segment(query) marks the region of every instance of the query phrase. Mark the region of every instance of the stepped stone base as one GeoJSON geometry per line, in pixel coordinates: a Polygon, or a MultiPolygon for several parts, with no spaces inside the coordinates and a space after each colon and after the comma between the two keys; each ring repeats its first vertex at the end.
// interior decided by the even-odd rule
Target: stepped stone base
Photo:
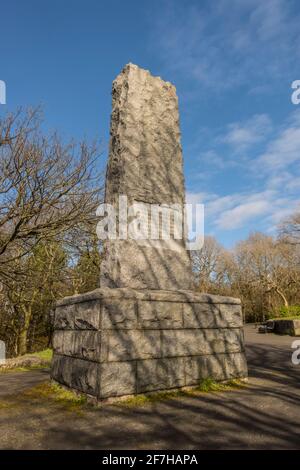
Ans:
{"type": "Polygon", "coordinates": [[[197,385],[203,379],[209,377],[219,381],[247,377],[247,366],[244,353],[241,305],[238,299],[205,294],[200,294],[189,291],[136,290],[125,288],[100,288],[89,293],[68,297],[57,303],[55,314],[55,329],[53,339],[54,353],[51,372],[52,379],[66,386],[92,396],[100,401],[108,398],[197,385]]]}

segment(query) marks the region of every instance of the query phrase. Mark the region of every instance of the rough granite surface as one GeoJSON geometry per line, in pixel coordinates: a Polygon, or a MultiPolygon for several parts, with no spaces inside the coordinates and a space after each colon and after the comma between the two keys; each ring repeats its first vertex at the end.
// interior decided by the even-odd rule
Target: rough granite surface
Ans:
{"type": "MultiPolygon", "coordinates": [[[[189,254],[186,249],[184,240],[177,240],[175,244],[161,243],[142,243],[133,239],[115,241],[109,240],[105,242],[100,280],[100,288],[90,292],[65,298],[58,302],[55,309],[53,344],[54,353],[51,374],[53,380],[99,400],[128,395],[197,385],[203,379],[208,377],[218,380],[247,377],[247,366],[244,350],[243,321],[240,299],[194,292],[191,288],[192,273],[189,254]]],[[[126,195],[129,203],[156,204],[163,208],[166,204],[184,204],[184,186],[177,97],[174,86],[129,63],[113,83],[113,107],[111,121],[110,151],[106,178],[105,201],[117,208],[119,195],[126,195]]]]}
{"type": "MultiPolygon", "coordinates": [[[[109,159],[107,168],[105,194],[105,202],[118,207],[119,195],[127,195],[128,205],[135,203],[155,204],[160,206],[178,204],[182,209],[185,199],[182,153],[180,138],[178,103],[175,86],[132,64],[128,64],[113,82],[109,159]]],[[[176,241],[176,250],[172,249],[167,241],[161,240],[155,243],[130,240],[113,240],[106,243],[106,253],[101,268],[100,286],[177,290],[178,289],[191,289],[191,267],[189,254],[186,250],[184,239],[176,241]]]]}

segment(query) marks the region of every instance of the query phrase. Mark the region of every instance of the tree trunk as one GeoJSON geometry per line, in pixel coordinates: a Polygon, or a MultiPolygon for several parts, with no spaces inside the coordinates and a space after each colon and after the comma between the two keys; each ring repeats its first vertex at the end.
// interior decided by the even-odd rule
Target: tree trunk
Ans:
{"type": "Polygon", "coordinates": [[[285,308],[286,307],[289,307],[289,304],[286,297],[285,296],[277,287],[276,290],[276,291],[278,294],[282,299],[284,303],[285,308]]]}
{"type": "Polygon", "coordinates": [[[27,350],[27,342],[28,332],[30,324],[31,318],[31,309],[24,311],[24,325],[19,334],[18,343],[18,355],[22,355],[26,354],[27,350]]]}

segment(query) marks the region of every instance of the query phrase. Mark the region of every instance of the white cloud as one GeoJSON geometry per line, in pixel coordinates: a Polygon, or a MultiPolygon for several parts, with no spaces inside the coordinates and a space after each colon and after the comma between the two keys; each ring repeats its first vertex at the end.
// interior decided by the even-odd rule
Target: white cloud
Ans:
{"type": "Polygon", "coordinates": [[[214,197],[208,193],[204,192],[199,192],[195,193],[191,192],[188,191],[186,194],[186,203],[193,204],[202,204],[211,197],[214,197]]]}
{"type": "Polygon", "coordinates": [[[199,156],[199,160],[209,166],[212,167],[219,169],[223,169],[226,164],[226,163],[225,159],[220,156],[215,150],[209,149],[211,150],[203,151],[205,152],[200,152],[199,156]]]}
{"type": "Polygon", "coordinates": [[[297,71],[297,61],[299,53],[294,46],[299,43],[300,32],[299,27],[299,15],[295,14],[293,7],[296,2],[283,0],[218,0],[218,2],[197,2],[183,3],[165,2],[157,15],[151,43],[152,48],[154,43],[167,69],[184,73],[186,78],[187,72],[193,81],[199,82],[206,87],[211,87],[218,91],[241,84],[251,85],[257,79],[255,86],[264,86],[270,79],[275,80],[286,76],[291,71],[297,71]]]}
{"type": "Polygon", "coordinates": [[[261,143],[267,138],[272,129],[272,123],[270,117],[266,114],[257,114],[242,122],[238,122],[230,123],[226,128],[225,132],[215,135],[199,131],[191,144],[187,148],[185,154],[190,156],[190,161],[195,160],[195,164],[201,163],[201,172],[195,171],[192,173],[191,178],[199,180],[210,179],[222,170],[245,165],[245,157],[244,152],[256,144],[261,143]],[[210,143],[210,148],[203,150],[205,144],[210,143]],[[225,142],[230,148],[230,154],[224,145],[225,142]]]}
{"type": "Polygon", "coordinates": [[[220,197],[212,193],[189,193],[188,200],[193,203],[204,203],[205,209],[205,224],[209,226],[211,230],[224,231],[229,231],[244,228],[251,228],[253,230],[264,224],[267,230],[273,230],[281,220],[298,208],[300,203],[300,197],[282,197],[280,191],[267,189],[260,192],[236,193],[220,197]]]}
{"type": "Polygon", "coordinates": [[[222,196],[222,197],[215,195],[210,198],[207,198],[205,202],[206,204],[206,212],[209,217],[214,217],[218,218],[221,213],[230,209],[240,202],[241,195],[239,194],[232,194],[230,195],[222,196]]]}
{"type": "Polygon", "coordinates": [[[207,214],[214,217],[214,224],[218,229],[227,230],[231,230],[243,227],[246,224],[251,220],[258,216],[269,213],[272,209],[272,200],[276,197],[276,192],[267,190],[256,193],[235,193],[232,195],[219,198],[212,202],[208,202],[207,206],[207,214]]]}
{"type": "Polygon", "coordinates": [[[300,175],[297,175],[294,173],[286,171],[282,171],[278,172],[274,172],[266,181],[267,188],[274,189],[284,190],[285,194],[292,193],[295,191],[299,191],[300,187],[300,175]]]}
{"type": "Polygon", "coordinates": [[[265,152],[261,155],[257,161],[258,166],[266,171],[273,171],[288,167],[290,165],[300,160],[300,122],[298,126],[290,127],[283,130],[268,146],[265,152]]]}
{"type": "Polygon", "coordinates": [[[247,223],[252,220],[256,217],[267,213],[270,209],[270,202],[263,199],[251,202],[246,202],[236,206],[233,208],[223,212],[219,217],[217,221],[217,228],[225,230],[231,230],[243,227],[247,223]]]}
{"type": "Polygon", "coordinates": [[[282,205],[278,207],[276,207],[276,210],[272,212],[268,218],[266,220],[270,227],[272,229],[276,228],[281,222],[297,210],[299,210],[300,206],[300,199],[296,199],[298,200],[288,200],[286,204],[287,205],[282,205]]]}
{"type": "MultiPolygon", "coordinates": [[[[232,182],[232,191],[221,196],[210,192],[192,193],[188,196],[194,202],[198,201],[205,204],[205,222],[209,229],[218,232],[242,229],[276,231],[276,226],[286,217],[300,207],[300,164],[300,111],[296,110],[291,113],[280,126],[271,126],[270,118],[265,114],[255,115],[246,121],[231,124],[225,128],[224,132],[216,131],[217,137],[212,136],[211,147],[218,145],[217,150],[209,150],[202,153],[202,157],[221,165],[213,170],[218,169],[219,173],[216,187],[220,187],[221,178],[229,177],[232,182]],[[230,145],[240,166],[231,167],[228,172],[227,158],[218,163],[218,157],[225,142],[230,145]],[[257,143],[260,143],[258,148],[251,147],[251,156],[243,155],[244,150],[257,143]],[[241,180],[243,184],[245,189],[241,190],[241,180]]],[[[206,182],[201,179],[200,186],[206,182]]]]}
{"type": "Polygon", "coordinates": [[[251,146],[258,143],[265,139],[271,130],[272,127],[271,120],[268,115],[264,114],[254,115],[250,119],[243,123],[233,123],[228,126],[228,130],[227,134],[223,138],[223,142],[230,144],[234,148],[236,152],[240,152],[245,150],[251,146]]]}

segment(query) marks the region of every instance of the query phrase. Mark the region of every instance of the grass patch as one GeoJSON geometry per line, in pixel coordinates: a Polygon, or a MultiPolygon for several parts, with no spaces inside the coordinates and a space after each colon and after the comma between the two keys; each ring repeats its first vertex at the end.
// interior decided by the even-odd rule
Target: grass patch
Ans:
{"type": "Polygon", "coordinates": [[[5,410],[12,409],[16,408],[16,406],[15,402],[9,401],[11,402],[7,401],[4,401],[0,400],[0,411],[5,410]]]}
{"type": "MultiPolygon", "coordinates": [[[[14,396],[8,401],[0,401],[0,411],[21,406],[31,406],[35,408],[38,406],[46,407],[57,406],[63,411],[73,412],[80,415],[90,407],[86,396],[67,389],[57,383],[49,382],[44,382],[14,396]]],[[[119,399],[112,403],[113,406],[124,407],[137,407],[146,405],[150,403],[156,403],[168,400],[190,397],[200,397],[203,393],[226,392],[235,389],[243,388],[247,385],[240,380],[231,380],[224,383],[219,383],[209,378],[204,380],[196,387],[186,388],[174,390],[154,392],[146,394],[141,394],[129,398],[119,399]]]]}
{"type": "Polygon", "coordinates": [[[24,392],[24,395],[31,398],[40,398],[56,402],[64,405],[79,406],[85,405],[87,401],[86,396],[82,394],[76,393],[71,390],[67,390],[58,384],[50,382],[45,382],[24,392]]]}
{"type": "Polygon", "coordinates": [[[199,387],[197,387],[197,390],[204,393],[215,392],[219,392],[228,391],[234,389],[238,389],[244,387],[245,387],[245,383],[244,383],[237,379],[233,379],[229,381],[223,382],[217,382],[210,378],[203,379],[200,383],[199,387]]]}
{"type": "Polygon", "coordinates": [[[48,367],[47,364],[34,364],[32,365],[27,367],[24,366],[8,368],[1,368],[0,366],[0,374],[24,372],[32,371],[33,370],[44,369],[48,367]]]}
{"type": "Polygon", "coordinates": [[[38,357],[43,360],[48,361],[50,365],[50,363],[52,359],[53,354],[53,350],[49,348],[42,351],[32,353],[28,354],[25,355],[27,356],[31,356],[38,357]]]}
{"type": "Polygon", "coordinates": [[[279,321],[292,320],[300,320],[300,316],[292,316],[288,317],[280,317],[270,318],[271,321],[275,321],[276,319],[276,321],[281,320],[279,321]]]}
{"type": "Polygon", "coordinates": [[[39,369],[46,369],[44,368],[48,366],[44,364],[45,365],[33,365],[29,367],[23,367],[5,368],[0,368],[0,374],[16,373],[21,372],[26,372],[39,369]]]}
{"type": "Polygon", "coordinates": [[[112,403],[114,404],[112,405],[129,407],[142,406],[146,404],[151,403],[182,397],[190,396],[192,394],[187,390],[175,390],[173,391],[167,391],[155,392],[147,394],[141,394],[128,398],[118,400],[112,403]]]}
{"type": "Polygon", "coordinates": [[[87,403],[87,399],[85,395],[76,393],[70,390],[67,390],[58,384],[55,383],[45,382],[34,387],[24,392],[23,396],[32,400],[42,400],[54,404],[62,405],[61,406],[69,411],[75,411],[80,412],[87,403]]]}
{"type": "Polygon", "coordinates": [[[246,384],[240,380],[236,379],[221,383],[222,382],[217,382],[210,378],[208,378],[201,381],[198,387],[179,389],[180,390],[155,392],[147,394],[141,394],[128,398],[118,400],[113,403],[113,405],[118,406],[132,407],[145,405],[149,403],[153,403],[166,400],[175,399],[186,397],[194,397],[199,396],[203,393],[224,392],[236,389],[240,389],[246,386],[246,384]]]}
{"type": "Polygon", "coordinates": [[[0,373],[23,372],[29,371],[37,369],[43,369],[50,366],[52,358],[53,353],[52,349],[47,349],[42,351],[33,353],[29,353],[23,356],[20,356],[16,358],[11,359],[12,363],[14,360],[20,362],[20,365],[13,366],[13,363],[10,368],[9,363],[10,359],[9,358],[6,367],[0,367],[0,373]],[[40,363],[37,361],[36,363],[32,362],[30,365],[26,365],[26,361],[30,360],[30,358],[36,358],[40,359],[40,363]],[[24,365],[21,364],[23,360],[24,365]]]}
{"type": "Polygon", "coordinates": [[[87,404],[87,400],[85,396],[63,388],[63,387],[57,384],[48,382],[45,382],[14,395],[5,400],[0,400],[0,412],[12,409],[20,409],[22,410],[32,408],[36,409],[40,407],[48,409],[54,406],[60,411],[65,412],[65,411],[75,413],[81,415],[87,404]]]}

